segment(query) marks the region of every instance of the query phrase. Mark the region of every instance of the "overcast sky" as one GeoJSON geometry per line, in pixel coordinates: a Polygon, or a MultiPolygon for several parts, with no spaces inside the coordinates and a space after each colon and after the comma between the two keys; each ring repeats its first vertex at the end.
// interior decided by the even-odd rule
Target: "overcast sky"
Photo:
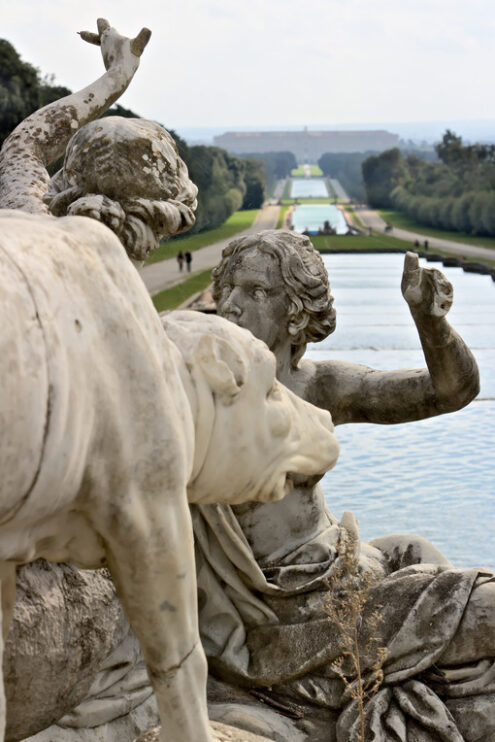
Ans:
{"type": "Polygon", "coordinates": [[[347,122],[423,121],[495,118],[494,74],[495,0],[261,0],[77,0],[0,0],[0,36],[9,40],[25,60],[40,68],[43,73],[55,73],[57,82],[76,91],[101,74],[103,68],[98,49],[82,42],[75,31],[96,29],[96,17],[105,17],[122,32],[131,37],[145,24],[154,32],[133,82],[120,102],[140,114],[174,128],[337,124],[347,122]]]}

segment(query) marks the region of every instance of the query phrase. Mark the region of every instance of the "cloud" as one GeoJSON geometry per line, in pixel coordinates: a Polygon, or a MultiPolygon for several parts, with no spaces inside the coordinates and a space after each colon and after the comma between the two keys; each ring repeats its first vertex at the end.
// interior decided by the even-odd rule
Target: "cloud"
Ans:
{"type": "Polygon", "coordinates": [[[493,63],[492,41],[495,23],[492,0],[473,0],[468,4],[453,0],[421,0],[399,3],[395,0],[348,0],[344,3],[333,0],[241,0],[184,0],[180,3],[165,4],[160,0],[87,0],[83,3],[70,1],[0,0],[2,36],[10,40],[27,61],[56,76],[57,82],[77,90],[103,71],[97,49],[83,44],[74,32],[94,27],[98,14],[108,18],[123,32],[133,36],[143,24],[152,28],[153,36],[137,75],[121,103],[168,126],[264,125],[371,121],[495,117],[495,106],[489,96],[493,63]]]}

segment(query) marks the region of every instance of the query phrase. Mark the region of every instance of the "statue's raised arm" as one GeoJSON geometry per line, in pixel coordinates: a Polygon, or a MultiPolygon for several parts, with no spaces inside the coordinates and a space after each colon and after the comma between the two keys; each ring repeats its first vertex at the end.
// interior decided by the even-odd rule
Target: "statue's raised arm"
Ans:
{"type": "Polygon", "coordinates": [[[131,39],[123,36],[104,19],[97,21],[98,33],[82,32],[81,37],[84,41],[100,46],[106,72],[94,82],[82,90],[54,102],[35,112],[21,123],[6,140],[0,154],[0,207],[18,209],[34,213],[48,213],[48,208],[43,199],[48,189],[50,178],[45,167],[63,154],[70,139],[83,125],[97,118],[115,102],[129,85],[139,65],[140,57],[151,35],[149,29],[143,28],[135,38],[131,39]]]}
{"type": "Polygon", "coordinates": [[[360,396],[347,409],[347,422],[401,423],[455,411],[467,405],[479,392],[479,370],[474,356],[464,341],[448,322],[446,316],[453,302],[453,287],[440,270],[420,267],[417,254],[408,252],[405,257],[401,288],[416,326],[424,354],[427,367],[423,369],[384,371],[365,369],[359,373],[354,372],[354,378],[360,380],[360,396]]]}

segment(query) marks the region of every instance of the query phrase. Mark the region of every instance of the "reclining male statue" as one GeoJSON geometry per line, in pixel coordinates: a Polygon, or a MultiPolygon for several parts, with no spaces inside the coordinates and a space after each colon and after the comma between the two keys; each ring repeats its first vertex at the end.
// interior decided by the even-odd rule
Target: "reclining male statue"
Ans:
{"type": "MultiPolygon", "coordinates": [[[[164,329],[146,290],[123,246],[139,261],[162,235],[179,232],[192,223],[196,191],[169,135],[157,125],[134,120],[101,120],[82,129],[70,142],[63,171],[50,182],[44,166],[59,155],[73,132],[112,103],[131,81],[148,36],[144,31],[134,40],[125,39],[101,20],[98,34],[84,37],[101,45],[108,72],[90,87],[35,112],[10,135],[0,155],[1,354],[0,429],[0,564],[3,634],[7,634],[15,600],[15,566],[41,558],[93,568],[107,564],[126,612],[141,645],[160,711],[164,742],[208,742],[211,738],[206,706],[206,663],[198,632],[193,536],[188,502],[239,502],[280,498],[292,488],[287,475],[321,476],[336,460],[338,450],[329,413],[312,407],[284,388],[275,378],[275,360],[264,344],[225,320],[181,313],[164,329]]],[[[1,737],[6,716],[1,691],[1,737]]]]}
{"type": "MultiPolygon", "coordinates": [[[[361,544],[351,514],[345,516],[345,530],[328,511],[320,486],[302,481],[282,502],[192,506],[200,601],[200,630],[211,671],[218,678],[259,689],[268,703],[287,712],[296,707],[306,717],[293,723],[313,741],[353,742],[361,737],[359,704],[337,671],[345,649],[342,626],[335,625],[335,605],[356,593],[348,586],[362,574],[369,580],[366,606],[356,627],[363,683],[376,689],[365,701],[365,739],[377,742],[487,742],[495,739],[495,577],[489,569],[455,569],[436,547],[418,535],[391,534],[361,544]],[[317,731],[308,721],[319,718],[321,725],[317,731]]],[[[224,250],[221,262],[213,272],[213,294],[220,314],[264,340],[277,358],[277,377],[302,398],[330,411],[335,425],[354,422],[401,423],[454,411],[468,404],[479,392],[479,373],[474,356],[446,318],[453,300],[453,287],[439,270],[420,267],[417,255],[406,254],[401,288],[421,340],[427,366],[419,369],[379,370],[348,361],[303,359],[306,343],[322,341],[335,329],[336,319],[326,266],[306,235],[269,230],[233,239],[224,250]]],[[[343,668],[355,691],[359,681],[347,655],[343,668]]]]}

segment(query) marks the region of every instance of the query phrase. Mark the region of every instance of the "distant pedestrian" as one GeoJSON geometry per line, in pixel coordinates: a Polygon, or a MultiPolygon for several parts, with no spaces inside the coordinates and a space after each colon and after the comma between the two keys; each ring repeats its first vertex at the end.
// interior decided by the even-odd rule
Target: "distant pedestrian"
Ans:
{"type": "Polygon", "coordinates": [[[428,251],[429,247],[429,243],[428,240],[424,240],[424,250],[427,251],[428,251]]]}
{"type": "Polygon", "coordinates": [[[420,246],[419,240],[417,238],[414,242],[414,246],[415,248],[419,248],[420,246]]]}
{"type": "Polygon", "coordinates": [[[178,255],[177,253],[177,260],[180,273],[181,272],[183,271],[184,257],[184,253],[183,255],[182,251],[179,251],[178,255]]]}
{"type": "Polygon", "coordinates": [[[186,251],[185,256],[185,260],[187,268],[187,272],[191,272],[192,255],[190,251],[186,251]]]}

